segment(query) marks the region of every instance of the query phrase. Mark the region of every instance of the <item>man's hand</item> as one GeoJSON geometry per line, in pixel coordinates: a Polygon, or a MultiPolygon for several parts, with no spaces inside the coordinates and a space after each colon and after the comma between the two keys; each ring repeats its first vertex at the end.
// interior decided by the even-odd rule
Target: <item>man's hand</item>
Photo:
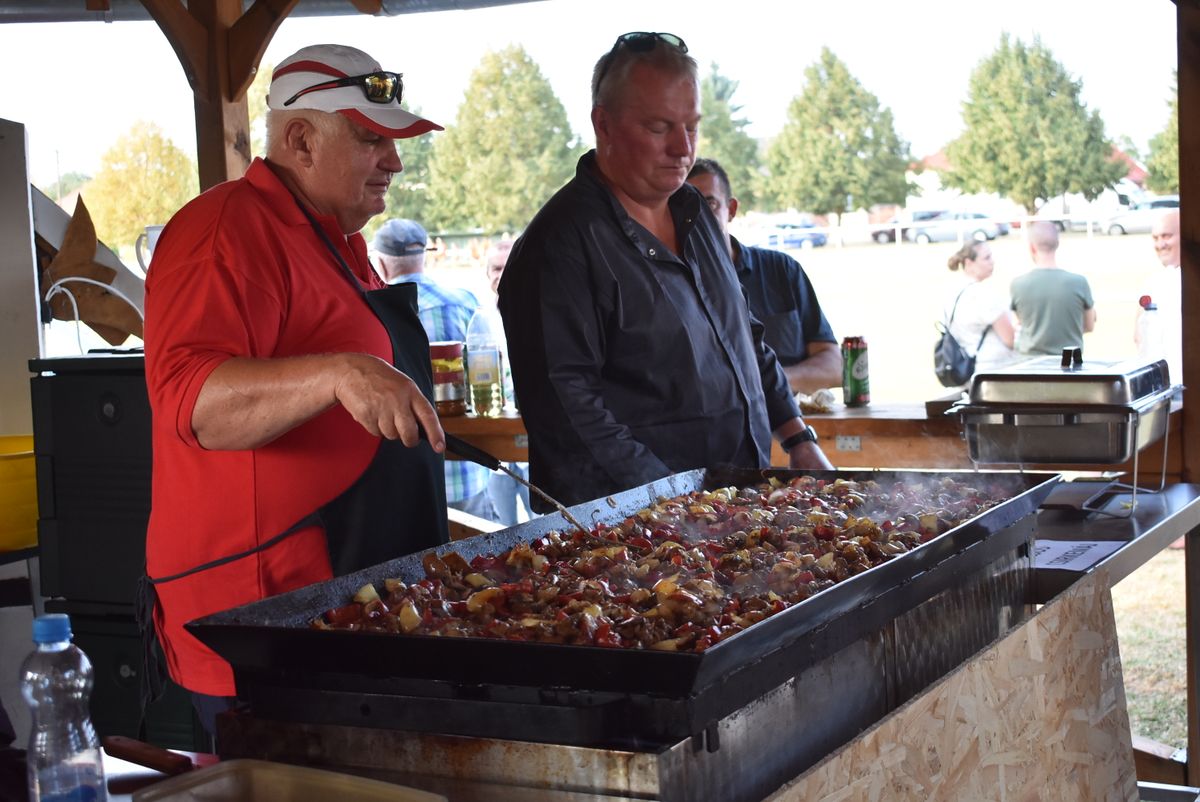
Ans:
{"type": "Polygon", "coordinates": [[[349,354],[347,368],[334,385],[334,396],[360,425],[372,434],[393,440],[400,439],[406,447],[414,447],[421,437],[421,429],[436,452],[444,450],[444,435],[435,410],[410,378],[382,360],[372,356],[360,354],[349,354]]]}
{"type": "Polygon", "coordinates": [[[793,447],[789,453],[789,467],[794,470],[832,470],[834,467],[817,444],[812,442],[803,442],[793,447]]]}

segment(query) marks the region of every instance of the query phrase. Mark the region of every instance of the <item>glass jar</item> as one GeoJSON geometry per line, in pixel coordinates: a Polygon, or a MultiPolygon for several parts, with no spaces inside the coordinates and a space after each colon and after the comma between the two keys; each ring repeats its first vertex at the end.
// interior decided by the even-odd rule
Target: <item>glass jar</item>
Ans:
{"type": "Polygon", "coordinates": [[[433,374],[434,405],[439,416],[457,416],[467,414],[466,387],[463,354],[463,343],[455,341],[430,342],[430,352],[433,374]]]}

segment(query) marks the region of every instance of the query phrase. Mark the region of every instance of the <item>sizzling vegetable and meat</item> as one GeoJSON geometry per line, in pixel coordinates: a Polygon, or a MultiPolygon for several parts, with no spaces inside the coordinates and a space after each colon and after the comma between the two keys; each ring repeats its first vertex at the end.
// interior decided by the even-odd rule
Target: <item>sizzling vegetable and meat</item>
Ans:
{"type": "Polygon", "coordinates": [[[776,478],[752,487],[697,491],[659,502],[614,526],[598,525],[590,532],[554,533],[493,556],[478,556],[469,562],[454,552],[424,558],[425,578],[412,584],[389,578],[381,589],[366,584],[350,604],[328,611],[311,623],[317,628],[455,637],[479,637],[615,647],[700,651],[845,579],[902,554],[1004,500],[1003,496],[948,478],[921,484],[818,480],[804,475],[781,484],[776,478]]]}

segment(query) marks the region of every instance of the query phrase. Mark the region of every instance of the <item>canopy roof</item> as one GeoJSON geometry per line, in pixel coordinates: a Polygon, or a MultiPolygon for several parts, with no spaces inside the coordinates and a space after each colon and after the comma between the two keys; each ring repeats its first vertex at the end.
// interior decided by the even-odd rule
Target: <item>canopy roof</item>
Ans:
{"type": "Polygon", "coordinates": [[[0,23],[93,21],[104,22],[155,20],[177,54],[195,96],[198,173],[201,191],[243,174],[249,165],[249,119],[246,93],[269,42],[284,19],[290,15],[323,16],[362,14],[384,16],[442,10],[459,10],[511,4],[531,0],[0,0],[0,23]]]}

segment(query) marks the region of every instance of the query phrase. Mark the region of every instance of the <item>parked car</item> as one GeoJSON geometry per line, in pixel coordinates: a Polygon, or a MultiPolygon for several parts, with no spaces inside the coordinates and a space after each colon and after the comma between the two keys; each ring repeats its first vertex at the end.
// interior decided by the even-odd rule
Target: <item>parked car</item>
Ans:
{"type": "Polygon", "coordinates": [[[985,214],[974,212],[945,212],[919,225],[915,225],[905,234],[909,240],[919,243],[957,241],[961,236],[966,239],[973,239],[978,241],[991,240],[1008,232],[1008,226],[998,223],[985,214]]]}
{"type": "Polygon", "coordinates": [[[828,239],[826,233],[818,229],[814,224],[807,222],[789,222],[779,224],[766,234],[762,242],[765,247],[776,249],[783,248],[808,248],[826,246],[828,239]]]}
{"type": "MultiPolygon", "coordinates": [[[[893,217],[884,223],[876,225],[870,232],[873,240],[879,244],[894,243],[896,239],[897,224],[901,222],[901,218],[893,217]]],[[[900,226],[901,237],[907,239],[907,234],[912,223],[929,220],[946,213],[942,210],[922,210],[913,212],[904,218],[904,222],[900,226]]]]}
{"type": "Polygon", "coordinates": [[[1167,209],[1179,207],[1179,195],[1166,195],[1136,203],[1127,210],[1112,216],[1103,224],[1103,230],[1110,235],[1120,235],[1136,233],[1149,233],[1156,219],[1167,209]]]}

